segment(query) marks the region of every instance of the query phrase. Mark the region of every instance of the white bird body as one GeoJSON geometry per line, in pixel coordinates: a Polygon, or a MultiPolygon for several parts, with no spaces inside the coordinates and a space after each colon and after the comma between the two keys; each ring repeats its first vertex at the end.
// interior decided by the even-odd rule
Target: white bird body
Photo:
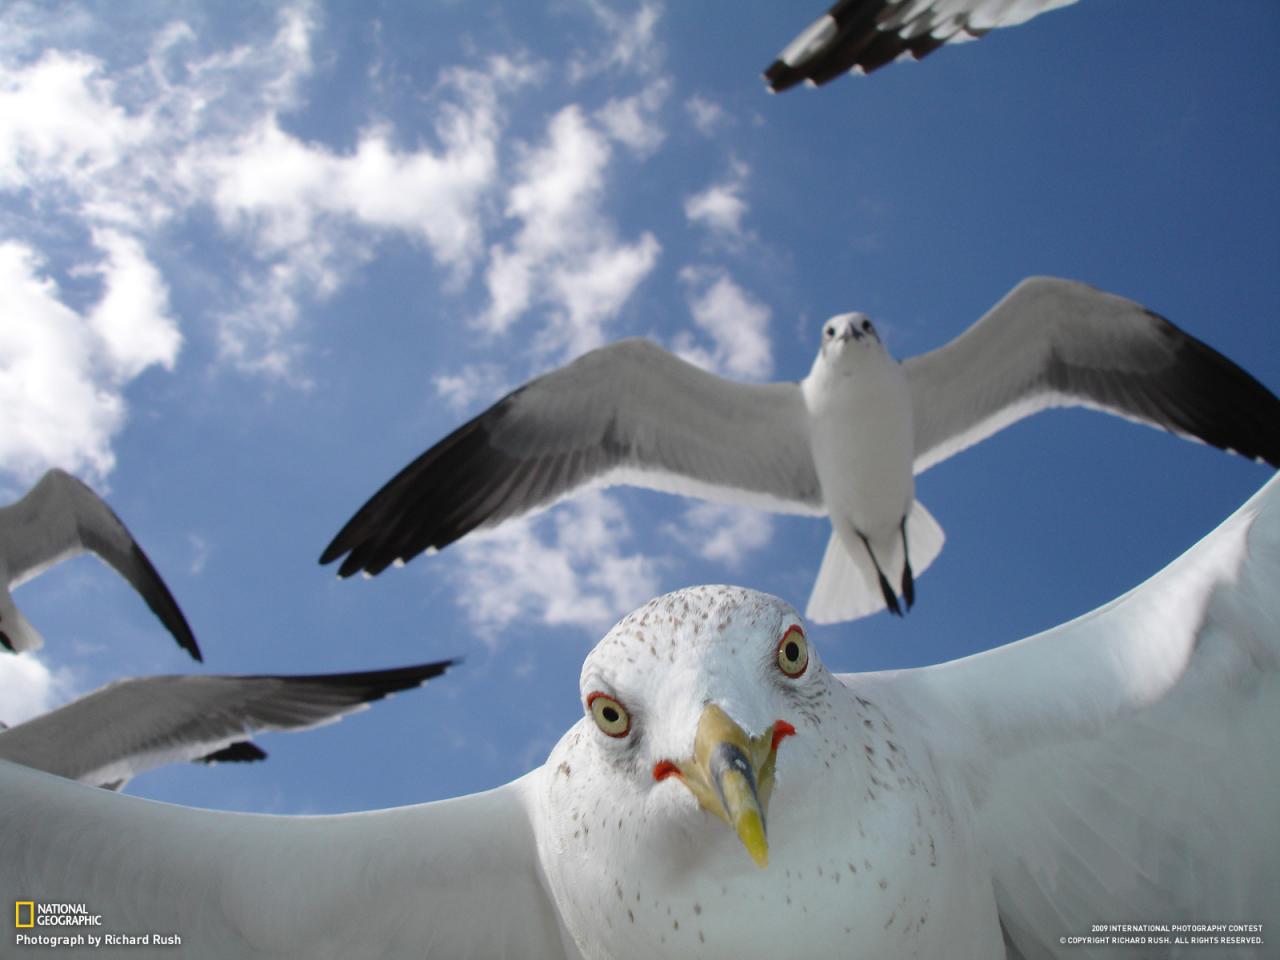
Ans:
{"type": "Polygon", "coordinates": [[[809,417],[809,439],[813,461],[833,532],[805,614],[818,622],[855,618],[877,610],[893,594],[881,591],[878,572],[883,572],[895,593],[913,575],[906,570],[908,558],[915,573],[924,571],[942,546],[941,529],[908,521],[914,499],[914,432],[910,389],[900,364],[888,354],[865,315],[854,313],[831,318],[824,326],[822,344],[810,373],[800,385],[809,417]],[[929,538],[909,559],[904,553],[905,541],[918,524],[929,538]]]}
{"type": "MultiPolygon", "coordinates": [[[[783,957],[1062,958],[1132,957],[1133,947],[1069,942],[1099,923],[1234,923],[1262,925],[1239,933],[1264,939],[1280,925],[1280,738],[1280,479],[1274,479],[1218,529],[1142,586],[1089,614],[1021,642],[946,664],[877,674],[831,675],[805,640],[798,614],[782,601],[738,587],[696,587],[658,598],[625,618],[588,654],[580,681],[584,713],[543,766],[511,784],[482,794],[391,810],[331,817],[280,817],[192,810],[105,793],[0,760],[0,897],[87,904],[107,931],[162,928],[183,935],[183,957],[415,958],[783,957]]],[[[1187,957],[1194,948],[1147,943],[1143,959],[1187,957]]],[[[1243,960],[1261,955],[1247,940],[1214,953],[1243,960]]]]}

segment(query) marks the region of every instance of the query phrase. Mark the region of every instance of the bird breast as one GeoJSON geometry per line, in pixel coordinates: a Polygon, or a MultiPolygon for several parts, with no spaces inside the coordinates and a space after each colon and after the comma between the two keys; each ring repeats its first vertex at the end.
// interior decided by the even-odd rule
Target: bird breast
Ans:
{"type": "Polygon", "coordinates": [[[913,468],[914,432],[909,389],[900,364],[891,362],[864,365],[849,375],[827,377],[805,387],[805,398],[810,416],[810,439],[815,465],[829,512],[834,516],[844,515],[862,530],[881,524],[898,524],[914,497],[913,468]]]}

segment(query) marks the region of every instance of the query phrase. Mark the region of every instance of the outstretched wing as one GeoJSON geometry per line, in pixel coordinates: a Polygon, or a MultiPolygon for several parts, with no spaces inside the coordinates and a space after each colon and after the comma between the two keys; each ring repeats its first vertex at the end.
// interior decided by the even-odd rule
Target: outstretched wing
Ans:
{"type": "Polygon", "coordinates": [[[1075,2],[1075,0],[840,0],[792,41],[763,73],[772,92],[782,92],[805,80],[819,86],[853,69],[867,74],[908,54],[918,60],[946,43],[979,38],[993,28],[1018,25],[1041,13],[1075,2]]]}
{"type": "Polygon", "coordinates": [[[452,800],[369,813],[312,817],[282,817],[197,810],[108,793],[0,760],[0,893],[12,900],[81,903],[104,920],[95,931],[154,932],[181,936],[181,956],[197,958],[286,958],[340,960],[355,957],[415,958],[563,958],[576,956],[561,941],[558,916],[543,884],[528,812],[531,783],[540,771],[496,790],[452,800]]]}
{"type": "MultiPolygon", "coordinates": [[[[1228,521],[1155,577],[1104,608],[1019,643],[939,666],[886,675],[884,681],[923,716],[938,758],[969,791],[980,835],[991,857],[997,905],[1007,934],[1027,958],[1054,955],[1089,956],[1107,952],[1097,945],[1061,945],[1060,937],[1087,936],[1098,923],[1252,923],[1274,932],[1280,919],[1280,681],[1280,481],[1273,479],[1228,521]]],[[[1168,956],[1172,945],[1137,948],[1143,956],[1168,956]]]]}
{"type": "Polygon", "coordinates": [[[455,662],[448,660],[400,668],[352,673],[282,676],[153,676],[116,681],[70,703],[0,733],[0,757],[89,784],[118,787],[140,773],[168,763],[202,759],[256,733],[271,731],[299,731],[337,720],[395,692],[413,688],[442,673],[455,662]]]}
{"type": "Polygon", "coordinates": [[[1232,361],[1139,304],[1074,281],[1035,276],[1020,283],[975,324],[946,346],[903,362],[913,403],[915,430],[915,472],[922,471],[1020,419],[1053,406],[1084,406],[1161,428],[1280,467],[1280,399],[1232,361]]]}
{"type": "Polygon", "coordinates": [[[348,554],[338,570],[342,577],[361,570],[375,575],[397,560],[406,561],[427,549],[441,549],[478,527],[494,525],[556,501],[585,484],[633,484],[686,495],[707,497],[792,513],[825,514],[810,450],[805,406],[798,384],[749,385],[729,381],[704,371],[640,338],[602,347],[518,389],[429,449],[393,478],[352,517],[320,556],[323,564],[348,554]]]}
{"type": "Polygon", "coordinates": [[[6,560],[11,587],[26,581],[57,562],[87,550],[93,552],[130,583],[181,646],[198,662],[203,658],[190,627],[164,581],[127,528],[105,502],[81,481],[58,468],[48,471],[22,499],[0,510],[0,549],[6,560]]]}

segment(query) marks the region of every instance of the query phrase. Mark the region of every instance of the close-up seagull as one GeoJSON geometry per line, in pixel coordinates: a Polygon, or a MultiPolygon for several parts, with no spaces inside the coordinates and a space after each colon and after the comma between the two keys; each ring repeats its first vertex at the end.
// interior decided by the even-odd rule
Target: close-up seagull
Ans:
{"type": "Polygon", "coordinates": [[[818,87],[849,71],[869,73],[906,56],[919,60],[945,44],[977,39],[993,29],[1019,25],[1045,12],[1072,4],[1076,0],[839,0],[828,11],[795,37],[763,73],[771,92],[782,92],[804,81],[818,87]]]}
{"type": "Polygon", "coordinates": [[[21,499],[0,509],[0,646],[14,652],[37,650],[45,643],[42,636],[17,608],[9,591],[63,560],[90,551],[120,574],[140,595],[181,647],[197,661],[204,659],[195,638],[170,591],[134,537],[108,505],[84,483],[60,469],[50,469],[21,499]]]}
{"type": "Polygon", "coordinates": [[[444,673],[456,661],[448,660],[373,671],[307,675],[160,675],[119,680],[28,721],[0,731],[0,758],[96,786],[119,789],[136,775],[169,763],[188,761],[215,762],[262,760],[267,753],[246,738],[267,731],[300,731],[336,721],[394,693],[415,688],[444,673]]]}
{"type": "Polygon", "coordinates": [[[584,485],[627,484],[784,512],[830,517],[833,529],[805,614],[819,624],[855,618],[886,608],[899,614],[915,600],[914,580],[942,549],[943,530],[914,496],[914,475],[1032,413],[1052,407],[1079,406],[1102,410],[1280,467],[1280,400],[1239,366],[1136,302],[1070,280],[1037,277],[1024,280],[963,334],[939,349],[898,363],[890,356],[870,320],[861,313],[842,314],[823,323],[819,351],[808,376],[798,383],[743,384],[703,371],[646,340],[630,339],[598,349],[517,389],[422,454],[382,487],[344,526],[321,555],[321,564],[343,558],[338,574],[378,574],[392,564],[443,548],[477,528],[488,527],[556,502],[584,485]]]}
{"type": "MultiPolygon", "coordinates": [[[[1165,922],[1172,918],[1255,925],[1237,935],[1262,940],[1280,924],[1280,823],[1274,814],[1280,783],[1280,480],[1273,479],[1220,527],[1149,581],[1092,613],[1020,642],[948,663],[888,673],[828,673],[796,612],[781,599],[736,587],[692,587],[653,600],[619,622],[587,656],[579,681],[581,715],[538,769],[501,788],[451,800],[360,814],[296,818],[202,811],[114,795],[0,761],[0,878],[3,888],[35,903],[84,903],[106,931],[155,931],[181,937],[184,957],[590,958],[832,956],[991,958],[1183,955],[1171,941],[1115,950],[1088,939],[1096,924],[1165,922]]],[[[1241,946],[1213,955],[1256,956],[1256,947],[1241,946]]]]}

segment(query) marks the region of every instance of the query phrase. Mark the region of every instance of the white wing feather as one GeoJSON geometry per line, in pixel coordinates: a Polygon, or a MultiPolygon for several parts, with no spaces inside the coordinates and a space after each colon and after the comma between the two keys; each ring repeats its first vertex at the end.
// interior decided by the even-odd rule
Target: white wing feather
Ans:
{"type": "MultiPolygon", "coordinates": [[[[1058,938],[1089,934],[1094,923],[1260,923],[1280,931],[1280,610],[1280,480],[1272,480],[1228,521],[1150,581],[1097,611],[1019,643],[947,664],[883,676],[883,682],[920,714],[940,759],[971,794],[979,831],[990,854],[998,906],[1008,935],[1027,958],[1066,954],[1058,938]]],[[[1106,947],[1071,946],[1069,956],[1109,955],[1106,947]]],[[[1141,955],[1168,955],[1161,947],[1141,955]]]]}
{"type": "Polygon", "coordinates": [[[530,788],[540,771],[493,791],[447,801],[368,813],[315,817],[281,817],[196,810],[107,793],[0,760],[0,892],[8,899],[80,903],[103,918],[102,931],[179,933],[183,958],[293,958],[345,960],[355,957],[404,958],[561,958],[577,956],[562,943],[557,915],[544,889],[527,810],[530,788]]]}

